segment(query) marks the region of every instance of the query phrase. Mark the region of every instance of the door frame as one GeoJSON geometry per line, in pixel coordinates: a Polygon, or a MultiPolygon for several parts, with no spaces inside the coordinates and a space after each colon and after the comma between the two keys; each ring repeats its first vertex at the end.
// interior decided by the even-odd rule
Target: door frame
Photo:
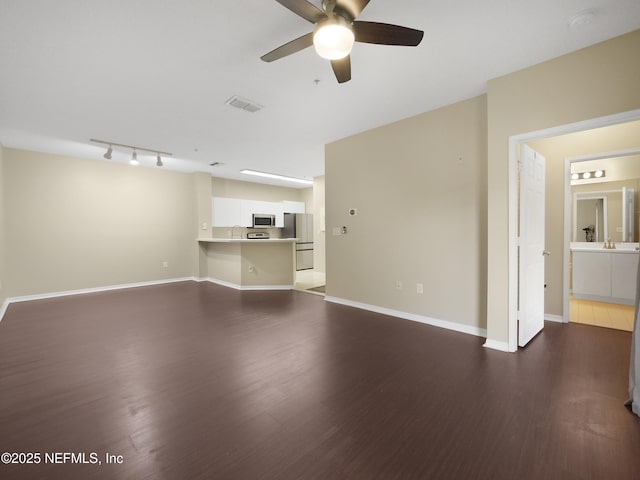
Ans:
{"type": "MultiPolygon", "coordinates": [[[[513,352],[518,351],[517,316],[518,294],[518,240],[517,236],[519,220],[518,207],[518,154],[519,144],[556,136],[640,120],[640,109],[590,119],[530,132],[513,135],[509,137],[508,148],[508,303],[508,351],[513,352]]],[[[563,245],[570,238],[565,226],[563,245]]],[[[569,256],[563,251],[563,260],[569,256]]],[[[563,317],[567,313],[563,306],[563,317]]],[[[567,183],[564,186],[566,198],[567,183]]]]}
{"type": "Polygon", "coordinates": [[[622,157],[640,154],[640,147],[631,149],[565,158],[564,165],[564,214],[563,218],[564,224],[563,253],[563,302],[562,323],[568,323],[570,316],[570,244],[572,236],[571,207],[570,175],[571,165],[575,163],[592,160],[597,160],[615,157],[622,157]]]}

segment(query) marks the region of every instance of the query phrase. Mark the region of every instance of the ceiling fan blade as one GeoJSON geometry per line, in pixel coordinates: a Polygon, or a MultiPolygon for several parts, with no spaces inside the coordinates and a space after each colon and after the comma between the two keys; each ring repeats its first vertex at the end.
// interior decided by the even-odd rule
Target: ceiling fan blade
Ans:
{"type": "Polygon", "coordinates": [[[389,45],[414,46],[419,45],[424,35],[423,31],[395,25],[375,22],[367,22],[357,21],[353,23],[356,42],[389,45]]]}
{"type": "Polygon", "coordinates": [[[314,5],[305,0],[275,0],[279,3],[294,13],[308,21],[315,24],[320,20],[326,17],[325,13],[314,5]]]}
{"type": "Polygon", "coordinates": [[[346,12],[350,15],[351,19],[354,19],[359,16],[364,9],[366,7],[370,0],[336,0],[336,3],[339,8],[346,12]]]}
{"type": "Polygon", "coordinates": [[[260,57],[264,62],[271,62],[287,56],[309,47],[313,44],[313,33],[308,33],[283,45],[260,57]]]}
{"type": "Polygon", "coordinates": [[[350,56],[348,55],[342,59],[336,60],[332,60],[331,64],[338,83],[343,83],[349,81],[351,78],[351,67],[350,56]]]}

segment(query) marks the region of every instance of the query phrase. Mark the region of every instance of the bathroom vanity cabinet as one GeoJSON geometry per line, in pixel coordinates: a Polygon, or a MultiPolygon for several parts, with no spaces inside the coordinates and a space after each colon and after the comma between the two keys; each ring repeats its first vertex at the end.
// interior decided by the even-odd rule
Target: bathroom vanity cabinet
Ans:
{"type": "Polygon", "coordinates": [[[615,303],[633,305],[635,300],[637,268],[639,255],[635,249],[638,244],[626,244],[620,248],[611,250],[605,249],[600,244],[596,247],[572,247],[572,276],[573,294],[575,298],[586,299],[615,303]]]}

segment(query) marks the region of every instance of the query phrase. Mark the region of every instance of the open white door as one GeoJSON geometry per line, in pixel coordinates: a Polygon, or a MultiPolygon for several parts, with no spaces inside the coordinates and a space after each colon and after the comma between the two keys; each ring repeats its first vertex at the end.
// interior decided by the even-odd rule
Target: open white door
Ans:
{"type": "Polygon", "coordinates": [[[547,254],[545,250],[545,160],[543,156],[533,150],[525,144],[521,144],[520,161],[520,213],[519,286],[518,343],[520,347],[525,346],[544,326],[544,261],[547,254]]]}

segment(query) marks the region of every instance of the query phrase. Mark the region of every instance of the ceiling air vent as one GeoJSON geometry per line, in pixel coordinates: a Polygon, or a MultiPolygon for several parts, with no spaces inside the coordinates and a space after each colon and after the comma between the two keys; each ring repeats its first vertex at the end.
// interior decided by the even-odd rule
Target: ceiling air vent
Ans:
{"type": "Polygon", "coordinates": [[[236,95],[233,96],[225,102],[225,103],[236,108],[247,111],[253,113],[258,111],[262,109],[263,107],[257,103],[253,101],[246,99],[236,95]]]}

